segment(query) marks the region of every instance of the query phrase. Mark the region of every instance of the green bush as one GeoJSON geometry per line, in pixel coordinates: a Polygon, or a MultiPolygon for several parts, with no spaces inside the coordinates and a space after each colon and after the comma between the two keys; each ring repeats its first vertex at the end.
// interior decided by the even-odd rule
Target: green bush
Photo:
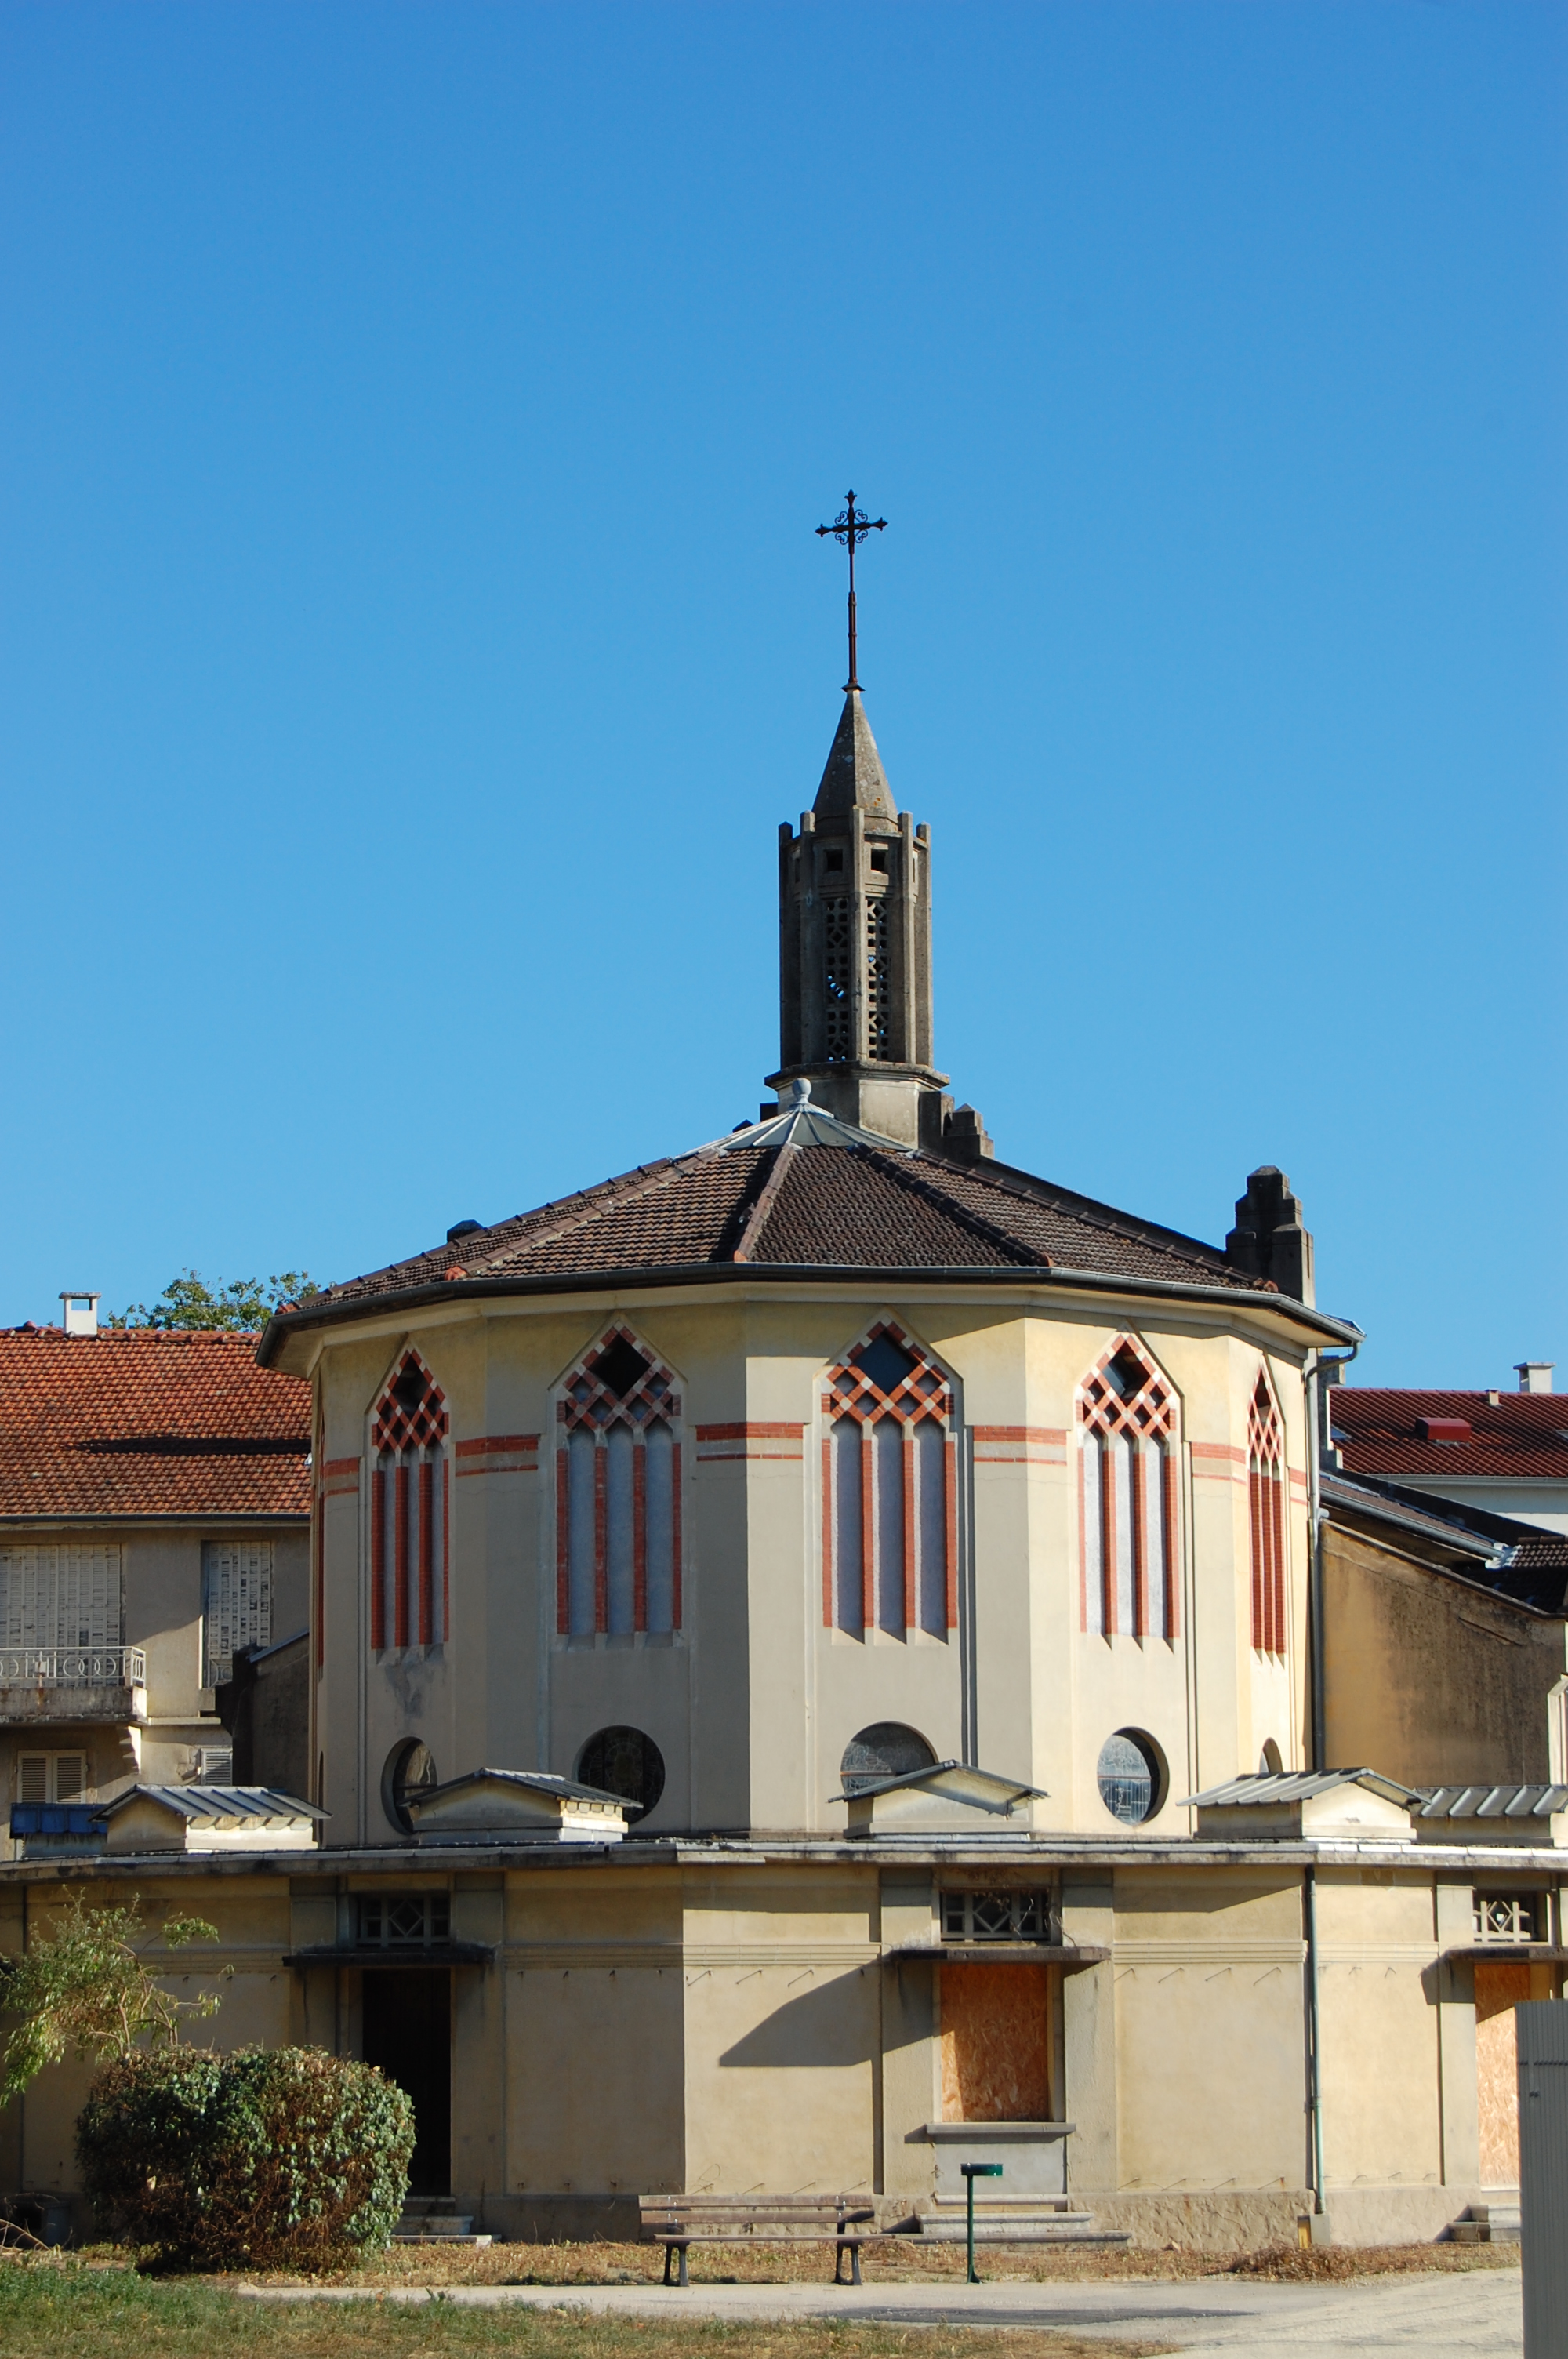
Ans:
{"type": "Polygon", "coordinates": [[[402,2210],[414,2142],[413,2109],[407,2095],[373,2068],[314,2049],[242,2049],[224,2056],[187,2047],[153,2054],[136,2052],[109,2064],[97,2077],[77,2124],[77,2150],[86,2192],[99,2215],[158,2264],[215,2269],[276,2267],[308,2271],[331,2270],[387,2244],[402,2210]]]}

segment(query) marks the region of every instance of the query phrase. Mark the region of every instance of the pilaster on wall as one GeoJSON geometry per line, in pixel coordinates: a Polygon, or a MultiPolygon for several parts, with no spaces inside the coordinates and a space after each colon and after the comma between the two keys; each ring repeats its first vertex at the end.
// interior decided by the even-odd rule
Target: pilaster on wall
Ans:
{"type": "MultiPolygon", "coordinates": [[[[1438,2028],[1443,2182],[1446,2185],[1476,2186],[1480,2182],[1478,2105],[1474,1965],[1470,1960],[1440,1956],[1435,1967],[1438,2028]]],[[[1435,1889],[1435,1931],[1440,1951],[1466,1944],[1475,1939],[1471,1886],[1439,1883],[1435,1889]]]]}
{"type": "MultiPolygon", "coordinates": [[[[890,2196],[929,2197],[934,2184],[934,2148],[916,2136],[937,2109],[935,1966],[933,1962],[904,1956],[885,1958],[881,1972],[881,2093],[880,2149],[876,2163],[878,2192],[890,2196]]],[[[884,1873],[881,1892],[881,1938],[884,1951],[902,1943],[930,1940],[934,1899],[932,1877],[910,1871],[884,1873]]]]}
{"type": "MultiPolygon", "coordinates": [[[[501,2192],[507,2185],[505,2100],[506,2080],[506,1974],[469,1970],[452,1973],[453,2054],[465,2060],[464,2070],[452,2075],[452,2186],[456,2189],[501,2192]]],[[[451,1924],[454,1940],[489,1944],[499,1953],[505,1933],[505,1892],[502,1875],[459,1876],[451,1896],[451,1924]]]]}
{"type": "MultiPolygon", "coordinates": [[[[1114,2193],[1119,2185],[1119,2123],[1114,1962],[1108,1961],[1062,1977],[1065,2072],[1064,2114],[1076,2125],[1068,2145],[1068,2187],[1073,2192],[1114,2193]]],[[[1064,1940],[1076,1945],[1111,1948],[1114,1930],[1114,1886],[1108,1881],[1098,1884],[1077,1883],[1065,1876],[1061,1894],[1064,1940]]]]}

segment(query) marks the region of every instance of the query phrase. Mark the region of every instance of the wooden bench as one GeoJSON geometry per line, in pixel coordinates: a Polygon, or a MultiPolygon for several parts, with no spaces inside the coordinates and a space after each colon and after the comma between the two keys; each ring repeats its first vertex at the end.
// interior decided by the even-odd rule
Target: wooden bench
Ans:
{"type": "Polygon", "coordinates": [[[671,2285],[671,2260],[678,2254],[678,2286],[688,2286],[687,2250],[692,2244],[789,2244],[806,2241],[832,2241],[835,2245],[835,2284],[842,2283],[842,2262],[847,2253],[851,2263],[850,2285],[861,2286],[860,2252],[862,2237],[854,2231],[875,2219],[875,2207],[844,2196],[737,2198],[644,2196],[639,2199],[643,2236],[665,2245],[664,2285],[671,2285]]]}

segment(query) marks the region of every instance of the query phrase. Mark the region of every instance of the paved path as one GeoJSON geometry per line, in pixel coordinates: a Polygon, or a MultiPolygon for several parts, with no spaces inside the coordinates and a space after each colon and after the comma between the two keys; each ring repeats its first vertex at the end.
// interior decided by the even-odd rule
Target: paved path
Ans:
{"type": "MultiPolygon", "coordinates": [[[[1402,2277],[1337,2286],[1278,2285],[1228,2277],[1175,2282],[991,2283],[979,2286],[875,2285],[856,2292],[825,2284],[695,2286],[685,2291],[642,2286],[460,2287],[449,2289],[454,2304],[487,2307],[503,2305],[765,2321],[825,2316],[935,2326],[1005,2326],[1070,2329],[1086,2337],[1144,2342],[1198,2359],[1268,2359],[1283,2349],[1322,2353],[1325,2359],[1519,2359],[1522,2346],[1519,2276],[1512,2269],[1402,2277]]],[[[245,2288],[241,2290],[269,2300],[362,2299],[344,2288],[302,2292],[245,2288]]],[[[424,2291],[397,2289],[384,2298],[418,2304],[432,2298],[424,2291]]]]}

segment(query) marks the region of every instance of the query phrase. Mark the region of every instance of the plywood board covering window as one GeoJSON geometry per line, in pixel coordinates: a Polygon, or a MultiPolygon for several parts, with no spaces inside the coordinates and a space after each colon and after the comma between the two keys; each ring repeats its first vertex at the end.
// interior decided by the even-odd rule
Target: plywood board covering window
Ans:
{"type": "Polygon", "coordinates": [[[965,2122],[1043,2121],[1050,2119],[1050,1970],[1044,1966],[967,1964],[940,1970],[942,2119],[965,2122]]]}
{"type": "Polygon", "coordinates": [[[1516,2186],[1519,2177],[1517,2059],[1514,2006],[1531,1998],[1530,1966],[1526,1962],[1477,1962],[1475,1970],[1477,2094],[1480,2179],[1484,2187],[1503,2188],[1516,2186]]]}

